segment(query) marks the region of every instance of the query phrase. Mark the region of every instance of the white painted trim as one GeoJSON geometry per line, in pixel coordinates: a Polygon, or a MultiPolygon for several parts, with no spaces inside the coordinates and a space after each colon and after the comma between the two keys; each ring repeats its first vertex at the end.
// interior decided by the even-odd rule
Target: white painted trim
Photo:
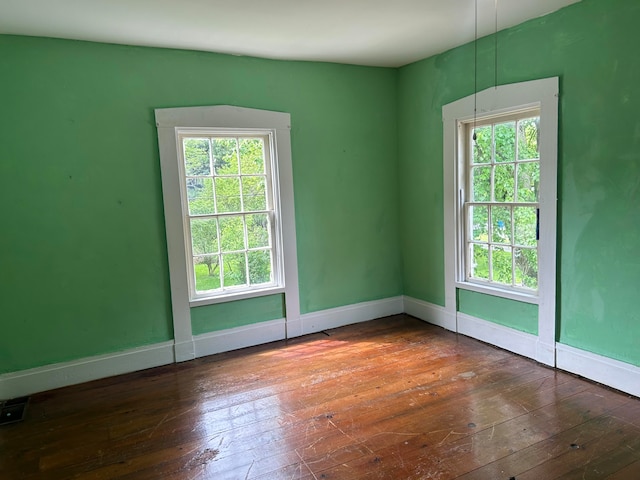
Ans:
{"type": "Polygon", "coordinates": [[[380,300],[371,301],[309,313],[301,315],[298,322],[288,322],[288,334],[289,338],[318,332],[325,330],[362,322],[384,317],[403,313],[403,303],[402,296],[398,296],[380,300]]]}
{"type": "Polygon", "coordinates": [[[496,346],[508,351],[530,358],[536,359],[538,337],[534,335],[516,330],[489,321],[483,320],[460,312],[457,314],[458,320],[458,333],[465,335],[496,346]]]}
{"type": "Polygon", "coordinates": [[[175,362],[187,361],[195,358],[193,344],[189,300],[186,252],[184,248],[184,235],[182,227],[182,214],[180,198],[180,177],[178,164],[175,160],[178,156],[177,147],[175,137],[167,132],[163,135],[160,134],[160,126],[158,135],[162,180],[163,199],[168,256],[173,326],[176,347],[175,362]]]}
{"type": "Polygon", "coordinates": [[[465,282],[456,282],[455,285],[457,289],[461,289],[489,295],[497,296],[525,303],[534,304],[539,304],[539,296],[514,290],[504,290],[489,284],[486,285],[467,281],[465,282]]]}
{"type": "Polygon", "coordinates": [[[84,358],[0,375],[0,399],[6,399],[18,397],[108,377],[174,363],[174,342],[170,341],[119,352],[84,358]]]}
{"type": "Polygon", "coordinates": [[[215,128],[262,129],[273,132],[277,162],[274,166],[274,174],[278,176],[279,189],[274,198],[280,209],[281,237],[277,241],[282,243],[285,307],[287,322],[299,323],[300,308],[294,202],[290,131],[290,114],[286,113],[223,105],[213,106],[155,109],[155,113],[158,136],[161,167],[164,209],[169,262],[171,295],[175,342],[175,361],[187,361],[197,356],[192,330],[189,300],[189,284],[180,188],[181,182],[178,149],[176,137],[178,128],[215,128]]]}
{"type": "Polygon", "coordinates": [[[197,358],[201,357],[281,340],[286,339],[286,322],[284,318],[275,320],[267,321],[199,335],[194,337],[195,355],[197,358]]]}
{"type": "Polygon", "coordinates": [[[586,378],[609,386],[635,396],[640,397],[640,367],[569,346],[564,344],[556,343],[557,363],[558,368],[581,376],[586,378]]]}
{"type": "Polygon", "coordinates": [[[437,305],[408,296],[403,297],[404,312],[419,319],[455,332],[457,330],[456,323],[456,315],[445,308],[441,306],[437,305]]]}
{"type": "MultiPolygon", "coordinates": [[[[536,106],[540,108],[540,136],[545,139],[541,144],[541,187],[539,203],[540,211],[539,269],[540,273],[538,293],[538,337],[540,345],[536,349],[537,353],[530,357],[549,365],[554,365],[555,357],[554,353],[556,329],[556,239],[557,217],[557,146],[559,81],[557,77],[492,87],[443,106],[443,164],[445,271],[445,310],[456,315],[456,281],[464,281],[457,259],[461,254],[460,240],[456,233],[460,224],[462,201],[457,185],[460,185],[459,152],[462,147],[458,133],[462,122],[473,120],[474,116],[480,119],[519,109],[536,106]]],[[[461,318],[458,313],[458,327],[461,318]]]]}
{"type": "Polygon", "coordinates": [[[285,288],[281,287],[274,287],[272,288],[268,288],[257,290],[246,290],[235,293],[227,294],[223,297],[219,297],[205,298],[193,300],[190,301],[190,308],[217,304],[221,303],[265,296],[275,295],[285,293],[285,288]]]}
{"type": "Polygon", "coordinates": [[[192,360],[195,358],[195,347],[192,336],[181,342],[175,341],[174,346],[174,359],[176,363],[192,360]]]}

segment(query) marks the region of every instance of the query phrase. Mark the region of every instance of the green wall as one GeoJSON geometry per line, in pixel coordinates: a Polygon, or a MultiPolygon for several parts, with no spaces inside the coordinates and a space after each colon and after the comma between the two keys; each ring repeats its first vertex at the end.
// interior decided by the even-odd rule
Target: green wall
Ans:
{"type": "Polygon", "coordinates": [[[279,294],[252,298],[244,300],[221,303],[191,308],[190,311],[193,335],[248,325],[265,321],[280,319],[285,316],[284,295],[279,294]]]}
{"type": "Polygon", "coordinates": [[[462,289],[457,289],[457,311],[479,318],[534,335],[538,335],[538,306],[536,305],[462,289]]]}
{"type": "MultiPolygon", "coordinates": [[[[0,235],[0,318],[0,373],[8,372],[170,340],[173,336],[158,151],[153,108],[223,104],[290,112],[292,117],[292,145],[301,306],[302,313],[402,294],[399,242],[397,159],[396,128],[396,70],[304,62],[283,62],[188,51],[134,47],[28,37],[0,36],[0,203],[2,207],[2,231],[0,235]]],[[[263,301],[197,309],[192,316],[196,333],[274,318],[276,307],[263,301]]]]}
{"type": "MultiPolygon", "coordinates": [[[[640,109],[640,58],[636,50],[640,42],[640,3],[635,0],[584,0],[553,14],[527,22],[498,34],[498,83],[503,84],[554,76],[560,76],[558,247],[558,340],[563,343],[640,366],[640,309],[636,307],[640,274],[640,109]]],[[[399,165],[401,186],[402,242],[405,294],[440,305],[444,304],[444,273],[441,109],[444,104],[474,93],[474,45],[461,47],[400,69],[398,102],[399,116],[399,165]]],[[[478,90],[494,85],[495,37],[491,36],[480,40],[478,51],[478,90]]]]}

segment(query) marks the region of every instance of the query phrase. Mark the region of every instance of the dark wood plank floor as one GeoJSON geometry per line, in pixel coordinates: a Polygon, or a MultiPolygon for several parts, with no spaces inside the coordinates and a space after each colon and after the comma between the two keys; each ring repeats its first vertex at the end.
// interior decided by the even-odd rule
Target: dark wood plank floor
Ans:
{"type": "Polygon", "coordinates": [[[511,479],[640,479],[640,400],[539,365],[534,362],[405,316],[400,315],[299,338],[43,393],[33,396],[24,422],[0,427],[0,477],[4,479],[287,479],[511,479]]]}

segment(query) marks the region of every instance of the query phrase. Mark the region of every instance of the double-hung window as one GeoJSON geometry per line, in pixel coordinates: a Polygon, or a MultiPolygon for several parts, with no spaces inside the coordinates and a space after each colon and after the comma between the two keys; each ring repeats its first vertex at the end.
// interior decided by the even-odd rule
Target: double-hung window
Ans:
{"type": "Polygon", "coordinates": [[[545,303],[545,316],[551,315],[555,287],[558,78],[551,78],[493,87],[443,106],[444,137],[445,249],[445,264],[446,304],[450,306],[456,303],[456,289],[463,289],[535,304],[545,303]]]}
{"type": "Polygon", "coordinates": [[[504,332],[481,318],[473,318],[468,314],[459,314],[457,301],[461,290],[476,292],[478,300],[487,305],[489,295],[537,305],[538,319],[535,354],[521,349],[514,350],[530,356],[547,365],[555,365],[556,232],[558,103],[559,81],[556,77],[492,87],[443,106],[443,152],[445,232],[445,311],[455,319],[454,328],[469,335],[503,346],[517,343],[499,338],[504,332]]]}
{"type": "Polygon", "coordinates": [[[188,261],[190,297],[194,299],[237,292],[259,290],[276,287],[282,284],[280,245],[278,228],[279,216],[277,205],[277,178],[272,174],[275,170],[272,133],[267,131],[208,129],[179,129],[177,133],[179,148],[182,205],[188,261]]]}
{"type": "Polygon", "coordinates": [[[231,106],[203,106],[178,108],[156,109],[156,115],[161,167],[174,327],[190,339],[189,308],[210,304],[283,293],[288,317],[297,318],[299,306],[290,132],[290,114],[231,106]]]}
{"type": "Polygon", "coordinates": [[[538,254],[540,163],[539,136],[540,113],[538,109],[531,109],[473,122],[467,122],[462,125],[466,147],[463,171],[465,194],[462,214],[463,218],[464,254],[462,260],[464,264],[464,281],[535,293],[538,287],[538,254]]]}

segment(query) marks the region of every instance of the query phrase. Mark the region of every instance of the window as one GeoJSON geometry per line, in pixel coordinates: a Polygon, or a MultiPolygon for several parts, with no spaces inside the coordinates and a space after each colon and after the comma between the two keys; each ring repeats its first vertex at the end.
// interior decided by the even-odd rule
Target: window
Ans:
{"type": "Polygon", "coordinates": [[[544,316],[554,315],[556,245],[558,78],[550,78],[490,88],[443,106],[443,148],[445,235],[445,301],[447,308],[455,309],[456,289],[460,288],[536,304],[544,304],[544,316]]]}
{"type": "Polygon", "coordinates": [[[488,284],[535,294],[538,287],[538,230],[540,168],[539,131],[540,117],[538,109],[462,124],[466,144],[463,175],[465,188],[463,211],[464,241],[463,269],[465,281],[488,284]]]}
{"type": "Polygon", "coordinates": [[[158,134],[174,328],[181,342],[189,343],[191,338],[189,307],[249,298],[257,296],[283,293],[287,318],[296,319],[299,315],[299,300],[290,131],[290,114],[231,106],[204,106],[159,109],[155,111],[158,134]]]}
{"type": "MultiPolygon", "coordinates": [[[[475,335],[476,330],[467,323],[469,317],[459,317],[457,310],[457,291],[462,289],[538,305],[538,331],[533,358],[547,365],[555,365],[557,175],[559,78],[555,77],[488,88],[443,106],[443,156],[445,287],[445,312],[456,330],[475,335]]],[[[520,341],[511,336],[506,344],[500,333],[491,326],[482,326],[482,339],[502,346],[520,341]]]]}
{"type": "Polygon", "coordinates": [[[281,286],[281,278],[279,230],[279,212],[274,201],[274,193],[277,189],[277,180],[271,173],[276,169],[273,164],[272,137],[271,132],[247,131],[233,132],[217,129],[195,131],[178,129],[182,186],[182,206],[184,218],[186,249],[189,260],[190,297],[194,299],[234,292],[257,290],[281,286]]]}

